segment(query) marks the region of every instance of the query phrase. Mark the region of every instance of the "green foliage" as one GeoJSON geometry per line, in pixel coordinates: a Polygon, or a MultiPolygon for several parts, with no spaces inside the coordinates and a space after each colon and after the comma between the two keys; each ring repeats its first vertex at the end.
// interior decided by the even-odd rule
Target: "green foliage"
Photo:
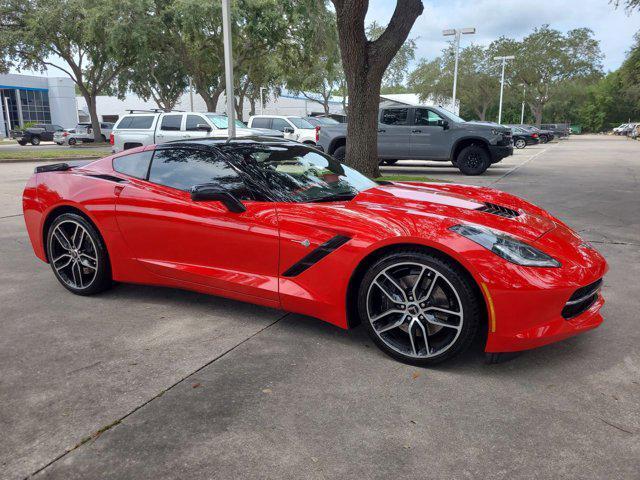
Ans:
{"type": "MultiPolygon", "coordinates": [[[[408,74],[409,65],[415,58],[415,52],[417,47],[416,42],[416,38],[407,38],[393,58],[386,70],[382,82],[382,87],[387,89],[394,90],[401,89],[408,74]]],[[[368,25],[366,32],[367,37],[371,40],[377,40],[384,32],[386,27],[374,21],[368,25]]],[[[389,91],[385,93],[392,93],[389,91]]],[[[400,93],[395,91],[393,93],[400,93]]]]}

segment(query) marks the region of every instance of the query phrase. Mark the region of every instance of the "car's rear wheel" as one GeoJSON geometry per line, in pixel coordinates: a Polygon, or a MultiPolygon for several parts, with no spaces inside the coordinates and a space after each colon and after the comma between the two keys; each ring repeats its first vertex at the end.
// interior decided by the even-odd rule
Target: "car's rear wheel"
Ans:
{"type": "Polygon", "coordinates": [[[22,146],[26,146],[27,142],[25,141],[18,141],[18,144],[22,146]]]}
{"type": "Polygon", "coordinates": [[[491,164],[489,155],[486,149],[478,145],[469,145],[461,150],[456,160],[456,165],[463,174],[468,175],[479,175],[485,172],[491,164]]]}
{"type": "Polygon", "coordinates": [[[342,163],[345,161],[346,155],[346,146],[340,146],[334,151],[333,156],[336,160],[342,163]]]}
{"type": "Polygon", "coordinates": [[[36,136],[33,136],[30,141],[32,145],[36,146],[40,144],[40,137],[36,136]]]}
{"type": "Polygon", "coordinates": [[[514,146],[518,149],[522,149],[526,147],[526,141],[523,139],[518,139],[514,142],[514,146]]]}
{"type": "Polygon", "coordinates": [[[77,141],[75,138],[71,138],[68,140],[68,144],[71,146],[76,145],[77,141]]]}
{"type": "Polygon", "coordinates": [[[545,135],[540,135],[540,142],[544,144],[548,143],[549,140],[547,136],[545,135]]]}
{"type": "Polygon", "coordinates": [[[107,141],[107,139],[105,135],[103,134],[101,134],[101,141],[104,143],[108,142],[107,141]]]}
{"type": "Polygon", "coordinates": [[[47,255],[54,274],[63,286],[72,292],[81,295],[89,295],[97,293],[110,287],[112,282],[107,250],[101,236],[92,224],[80,215],[72,213],[66,213],[57,217],[52,223],[47,233],[47,255]]]}
{"type": "Polygon", "coordinates": [[[414,365],[423,366],[441,362],[467,349],[477,332],[481,317],[479,296],[465,274],[454,263],[418,250],[405,250],[388,254],[373,264],[364,276],[359,289],[358,310],[361,321],[365,324],[369,334],[378,347],[394,358],[414,365]]]}

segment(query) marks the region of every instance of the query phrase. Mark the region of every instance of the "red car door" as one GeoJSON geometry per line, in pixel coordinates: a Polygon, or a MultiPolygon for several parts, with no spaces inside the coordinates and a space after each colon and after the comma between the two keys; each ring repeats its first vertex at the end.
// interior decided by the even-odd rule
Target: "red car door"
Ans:
{"type": "Polygon", "coordinates": [[[252,200],[236,171],[225,161],[211,152],[176,148],[155,150],[147,180],[131,179],[122,189],[116,204],[117,221],[123,237],[134,257],[148,269],[158,275],[278,302],[278,263],[279,245],[277,215],[273,203],[252,200]],[[193,185],[211,183],[237,192],[247,210],[240,213],[230,212],[222,203],[213,201],[192,201],[189,190],[193,185]]]}

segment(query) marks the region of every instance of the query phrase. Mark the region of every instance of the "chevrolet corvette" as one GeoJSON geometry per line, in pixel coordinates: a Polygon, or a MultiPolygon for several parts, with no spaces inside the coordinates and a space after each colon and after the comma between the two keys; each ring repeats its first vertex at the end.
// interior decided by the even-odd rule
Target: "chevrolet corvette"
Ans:
{"type": "Polygon", "coordinates": [[[104,291],[116,281],[189,289],[315,317],[346,329],[362,323],[378,347],[397,360],[417,365],[438,363],[464,351],[478,334],[486,332],[485,350],[488,356],[534,348],[593,329],[602,322],[600,311],[604,301],[600,292],[607,265],[603,257],[568,226],[544,210],[517,197],[488,188],[444,183],[376,182],[311,147],[280,139],[256,137],[231,140],[202,139],[135,148],[96,161],[38,166],[23,193],[24,219],[35,254],[50,265],[57,280],[74,294],[89,295],[104,291]]]}

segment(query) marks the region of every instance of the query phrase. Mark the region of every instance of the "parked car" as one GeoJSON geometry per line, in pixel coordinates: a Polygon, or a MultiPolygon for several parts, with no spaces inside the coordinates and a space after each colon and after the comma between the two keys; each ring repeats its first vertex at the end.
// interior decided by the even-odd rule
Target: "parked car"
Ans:
{"type": "Polygon", "coordinates": [[[550,130],[542,129],[532,125],[513,125],[522,128],[529,131],[537,133],[539,138],[540,142],[544,144],[549,142],[553,140],[555,136],[554,132],[550,130]]]}
{"type": "Polygon", "coordinates": [[[603,322],[600,310],[605,302],[600,291],[608,265],[598,251],[551,214],[515,196],[484,187],[446,183],[392,182],[382,185],[309,146],[280,139],[261,137],[253,139],[198,139],[136,149],[83,164],[39,165],[25,187],[22,204],[28,234],[36,256],[50,264],[54,277],[73,294],[90,295],[109,289],[116,281],[188,289],[317,317],[346,330],[361,323],[377,346],[396,360],[423,366],[445,361],[469,348],[478,335],[487,339],[484,348],[490,360],[500,353],[536,348],[595,328],[603,322]]]}
{"type": "Polygon", "coordinates": [[[56,144],[61,145],[75,145],[78,141],[72,136],[76,133],[75,129],[65,129],[63,130],[59,130],[54,133],[53,140],[56,144]]]}
{"type": "Polygon", "coordinates": [[[548,130],[552,131],[554,135],[558,138],[564,138],[569,136],[571,132],[570,125],[568,124],[543,124],[539,126],[541,129],[548,130]]]}
{"type": "Polygon", "coordinates": [[[317,141],[317,131],[316,127],[303,118],[298,116],[262,115],[250,116],[248,123],[248,128],[265,128],[279,131],[284,133],[284,137],[288,139],[307,144],[316,145],[317,141]]]}
{"type": "MultiPolygon", "coordinates": [[[[402,159],[432,160],[450,162],[466,175],[478,175],[484,173],[491,164],[496,163],[513,153],[510,129],[494,123],[482,122],[468,122],[443,108],[437,107],[414,105],[385,107],[380,109],[378,123],[378,156],[381,162],[392,164],[402,159]]],[[[318,144],[326,152],[332,155],[339,161],[343,161],[346,154],[346,124],[324,126],[320,128],[318,144]]]]}
{"type": "Polygon", "coordinates": [[[624,123],[619,126],[614,128],[613,129],[613,133],[617,135],[621,135],[623,130],[627,127],[628,123],[624,123]]]}
{"type": "Polygon", "coordinates": [[[516,149],[522,149],[529,145],[533,145],[538,144],[540,140],[539,136],[536,132],[528,130],[518,126],[510,126],[512,135],[513,143],[516,149]]]}
{"type": "Polygon", "coordinates": [[[620,131],[620,135],[628,136],[632,135],[631,134],[638,124],[634,122],[626,124],[624,128],[620,131]]]}
{"type": "MultiPolygon", "coordinates": [[[[74,137],[77,141],[84,142],[93,142],[94,140],[92,125],[91,123],[79,123],[75,128],[75,133],[74,137]]],[[[100,126],[102,141],[105,142],[110,138],[110,135],[114,125],[113,123],[101,122],[100,126]]]]}
{"type": "Polygon", "coordinates": [[[55,124],[37,124],[32,127],[27,128],[23,130],[15,130],[11,132],[11,136],[17,140],[20,145],[25,146],[28,142],[35,146],[40,144],[43,141],[53,141],[54,132],[64,130],[62,126],[55,124]]]}
{"type": "MultiPolygon", "coordinates": [[[[118,152],[132,148],[178,140],[208,137],[226,138],[228,134],[228,119],[226,115],[215,113],[139,111],[122,116],[115,125],[110,136],[110,142],[113,147],[113,152],[118,152]]],[[[236,136],[245,136],[265,135],[282,138],[283,134],[277,131],[265,129],[249,129],[241,122],[236,119],[236,136]]]]}

